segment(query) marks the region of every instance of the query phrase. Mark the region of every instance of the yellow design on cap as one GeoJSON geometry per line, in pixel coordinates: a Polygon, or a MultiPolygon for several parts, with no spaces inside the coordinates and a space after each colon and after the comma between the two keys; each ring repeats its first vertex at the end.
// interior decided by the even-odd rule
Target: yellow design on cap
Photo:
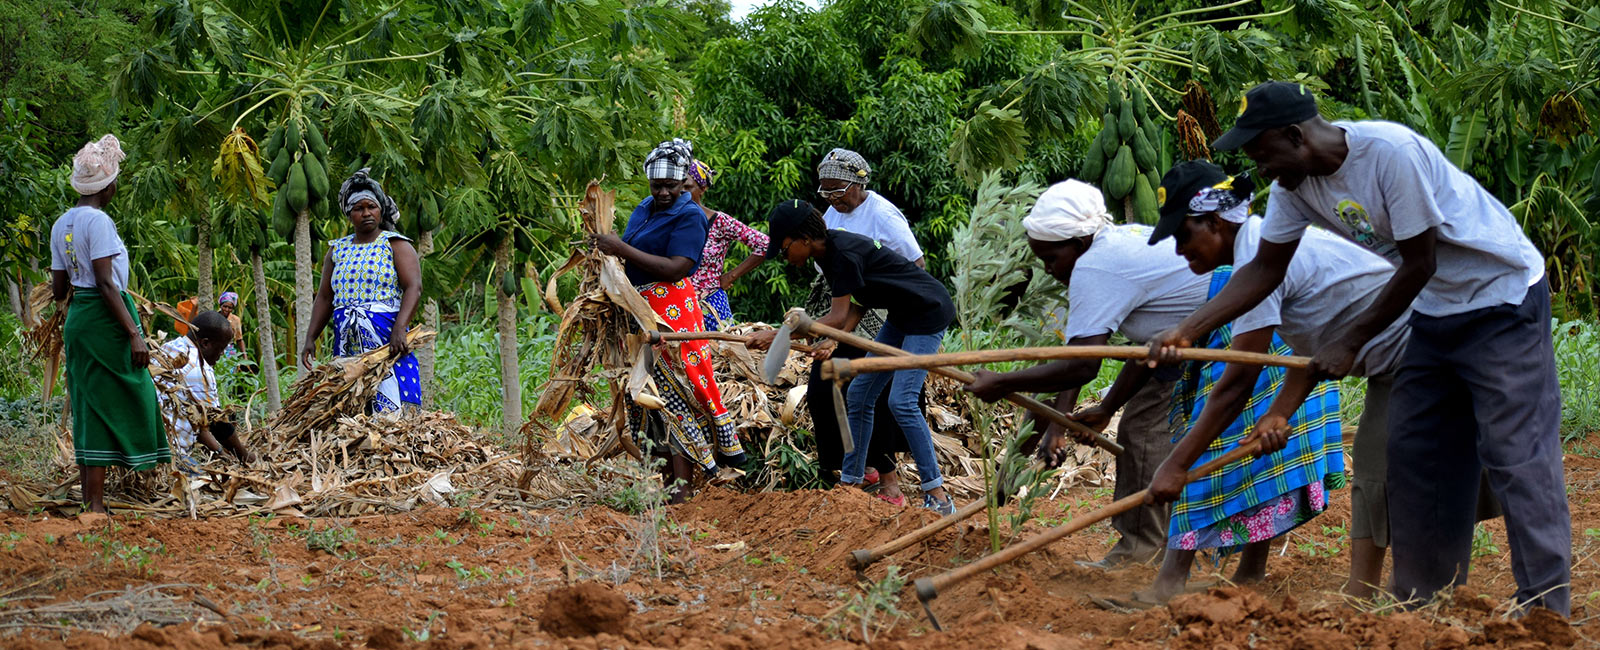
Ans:
{"type": "Polygon", "coordinates": [[[1233,185],[1234,177],[1230,175],[1227,179],[1212,186],[1213,189],[1230,190],[1234,190],[1233,185]]]}
{"type": "Polygon", "coordinates": [[[1158,207],[1164,206],[1167,196],[1167,192],[1165,186],[1157,187],[1157,192],[1156,194],[1158,203],[1158,207]]]}
{"type": "Polygon", "coordinates": [[[1238,111],[1238,115],[1242,116],[1245,111],[1246,111],[1248,102],[1247,96],[1241,96],[1241,102],[1238,111]]]}

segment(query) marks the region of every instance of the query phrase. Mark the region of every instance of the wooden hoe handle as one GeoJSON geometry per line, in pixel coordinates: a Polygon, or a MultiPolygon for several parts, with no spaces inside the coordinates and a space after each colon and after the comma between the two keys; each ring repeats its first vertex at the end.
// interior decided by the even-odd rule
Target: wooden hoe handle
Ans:
{"type": "MultiPolygon", "coordinates": [[[[825,378],[849,379],[859,374],[894,371],[915,368],[930,368],[1016,361],[1038,361],[1072,359],[1123,359],[1131,361],[1142,361],[1148,359],[1148,349],[1141,346],[1061,346],[1049,347],[970,351],[901,357],[870,357],[859,359],[837,359],[823,369],[825,378]]],[[[1303,369],[1309,365],[1310,358],[1202,348],[1188,348],[1178,350],[1181,360],[1189,361],[1236,363],[1303,369]]]]}
{"type": "MultiPolygon", "coordinates": [[[[903,350],[815,322],[800,309],[793,309],[787,315],[785,321],[793,331],[828,337],[883,357],[910,357],[915,356],[903,350]]],[[[1115,455],[1121,455],[1124,451],[1121,446],[1090,428],[1069,418],[1058,410],[1034,398],[1025,395],[1011,394],[1005,397],[1007,401],[1027,409],[1052,422],[1094,438],[1095,445],[1115,455]]],[[[961,370],[942,367],[930,367],[929,371],[965,383],[970,383],[975,379],[972,374],[961,370]]]]}

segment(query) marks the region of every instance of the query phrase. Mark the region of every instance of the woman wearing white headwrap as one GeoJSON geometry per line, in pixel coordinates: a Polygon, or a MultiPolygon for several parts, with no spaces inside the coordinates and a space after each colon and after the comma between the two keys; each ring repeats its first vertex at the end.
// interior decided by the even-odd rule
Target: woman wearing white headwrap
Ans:
{"type": "MultiPolygon", "coordinates": [[[[1046,189],[1023,222],[1032,251],[1050,275],[1069,287],[1067,319],[1059,334],[1068,345],[1105,345],[1114,331],[1141,342],[1181,321],[1206,301],[1208,278],[1192,274],[1180,258],[1157,252],[1146,244],[1152,229],[1141,225],[1113,225],[1099,190],[1081,181],[1068,180],[1046,189]]],[[[1153,371],[1141,363],[1127,363],[1100,405],[1077,412],[1073,417],[1095,429],[1104,429],[1114,412],[1126,405],[1118,430],[1118,441],[1126,451],[1117,458],[1115,496],[1119,499],[1145,487],[1173,446],[1168,416],[1177,373],[1168,367],[1153,371]]],[[[1076,405],[1079,389],[1099,375],[1100,360],[1069,360],[1043,364],[1010,373],[979,372],[967,390],[991,402],[1013,392],[1059,393],[1055,406],[1068,412],[1076,405]]],[[[1108,569],[1124,564],[1149,562],[1160,554],[1167,539],[1167,507],[1145,506],[1114,517],[1111,523],[1121,538],[1102,560],[1081,563],[1091,568],[1108,569]]],[[[1051,424],[1039,445],[1041,455],[1054,466],[1066,458],[1063,428],[1051,424]]]]}
{"type": "Polygon", "coordinates": [[[58,302],[72,296],[64,333],[67,387],[76,398],[71,400],[75,454],[81,477],[83,500],[90,511],[106,512],[103,497],[106,468],[113,465],[142,470],[171,460],[154,384],[147,370],[149,356],[138,315],[128,294],[128,254],[113,221],[103,210],[115,194],[123,153],[116,137],[108,135],[83,147],[74,158],[71,184],[81,195],[77,204],[55,220],[50,239],[53,298],[58,302]]]}

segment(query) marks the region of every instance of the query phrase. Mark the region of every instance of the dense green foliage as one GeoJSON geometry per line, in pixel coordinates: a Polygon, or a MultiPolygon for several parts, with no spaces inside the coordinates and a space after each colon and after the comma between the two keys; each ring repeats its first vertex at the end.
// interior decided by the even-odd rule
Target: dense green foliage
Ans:
{"type": "MultiPolygon", "coordinates": [[[[706,203],[757,225],[772,202],[814,196],[816,161],[835,145],[860,150],[874,166],[873,188],[903,208],[929,256],[930,270],[956,287],[981,285],[948,250],[980,205],[979,180],[994,171],[996,186],[1044,185],[1080,173],[1107,108],[1109,83],[1147,101],[1139,121],[1157,125],[1150,143],[1164,162],[1182,155],[1172,126],[1185,82],[1208,88],[1220,126],[1229,125],[1243,89],[1266,78],[1299,79],[1317,90],[1330,118],[1395,120],[1420,130],[1509,205],[1547,258],[1560,318],[1593,318],[1600,251],[1600,149],[1589,116],[1600,110],[1600,7],[1564,0],[1242,0],[1226,4],[1137,0],[835,0],[818,9],[780,0],[733,24],[723,0],[288,0],[161,0],[152,3],[19,0],[0,10],[0,274],[23,288],[44,278],[47,226],[70,200],[64,164],[79,145],[109,130],[125,141],[124,185],[112,209],[132,253],[135,288],[152,298],[173,303],[197,292],[196,277],[241,294],[247,337],[272,327],[283,361],[292,355],[296,300],[324,241],[348,230],[331,206],[307,211],[311,240],[304,247],[274,233],[259,238],[268,204],[212,171],[223,138],[236,126],[260,143],[291,118],[314,124],[327,139],[330,182],[368,165],[400,203],[405,234],[423,239],[417,215],[436,205],[439,219],[424,266],[426,296],[439,302],[446,352],[439,373],[483,377],[503,336],[486,333],[498,305],[516,304],[522,337],[509,348],[524,353],[548,338],[554,322],[535,293],[577,242],[575,200],[587,180],[603,176],[625,210],[645,194],[638,167],[651,145],[674,135],[696,141],[697,153],[722,173],[706,203]],[[499,289],[506,274],[527,279],[513,298],[499,289]],[[264,287],[249,277],[252,257],[262,260],[264,287]],[[259,322],[253,304],[268,301],[272,322],[259,322]]],[[[802,300],[812,272],[767,263],[732,289],[733,305],[741,318],[768,319],[802,300]]],[[[478,421],[495,411],[479,391],[440,398],[478,421]]],[[[517,370],[531,389],[545,370],[534,355],[517,370]]],[[[1231,153],[1218,162],[1245,171],[1250,161],[1231,153]]],[[[559,285],[563,303],[572,297],[569,278],[559,285]]]]}

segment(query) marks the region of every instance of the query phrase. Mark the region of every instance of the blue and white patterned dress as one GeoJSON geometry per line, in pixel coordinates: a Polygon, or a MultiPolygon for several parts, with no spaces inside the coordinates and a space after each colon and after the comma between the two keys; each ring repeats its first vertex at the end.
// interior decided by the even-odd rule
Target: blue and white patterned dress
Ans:
{"type": "MultiPolygon", "coordinates": [[[[394,262],[392,239],[410,240],[396,231],[382,231],[374,241],[363,244],[354,243],[352,234],[335,240],[330,245],[333,268],[331,278],[334,310],[332,320],[335,337],[334,354],[341,357],[355,356],[387,344],[400,307],[402,295],[394,262]]],[[[402,403],[420,407],[421,402],[419,366],[414,354],[408,354],[395,365],[392,373],[381,382],[371,410],[377,413],[399,409],[402,403]]]]}

